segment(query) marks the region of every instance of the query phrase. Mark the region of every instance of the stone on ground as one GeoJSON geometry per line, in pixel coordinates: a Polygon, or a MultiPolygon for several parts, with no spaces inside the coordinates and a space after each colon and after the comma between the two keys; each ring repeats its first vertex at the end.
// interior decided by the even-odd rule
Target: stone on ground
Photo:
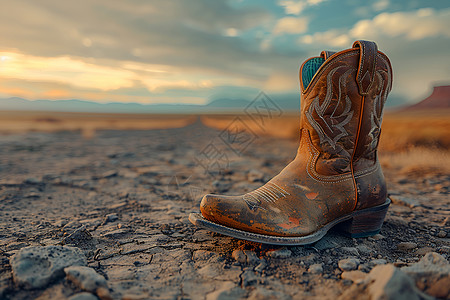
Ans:
{"type": "Polygon", "coordinates": [[[86,258],[81,250],[77,248],[64,246],[48,246],[44,247],[40,246],[32,246],[30,247],[23,248],[10,259],[14,281],[19,286],[28,289],[35,289],[44,287],[53,281],[64,276],[64,268],[71,266],[82,266],[87,265],[86,258]]]}

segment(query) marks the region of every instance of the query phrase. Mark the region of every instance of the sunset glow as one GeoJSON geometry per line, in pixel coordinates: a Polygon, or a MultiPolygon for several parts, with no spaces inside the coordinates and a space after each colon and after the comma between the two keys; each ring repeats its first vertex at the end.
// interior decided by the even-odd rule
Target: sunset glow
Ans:
{"type": "Polygon", "coordinates": [[[348,48],[355,39],[376,40],[381,50],[389,54],[393,61],[395,81],[393,98],[408,102],[416,101],[428,93],[435,82],[449,81],[450,75],[448,52],[450,41],[450,9],[445,1],[418,1],[414,5],[405,0],[395,4],[385,0],[375,0],[357,4],[331,0],[311,1],[258,1],[252,0],[188,1],[138,1],[100,0],[76,3],[46,0],[39,3],[32,1],[11,2],[10,9],[0,11],[0,97],[23,97],[29,99],[79,99],[103,102],[172,103],[206,103],[217,98],[237,98],[250,99],[262,90],[270,94],[298,95],[298,68],[305,59],[319,54],[321,50],[338,50],[348,48]],[[337,18],[344,13],[346,18],[337,18]],[[12,17],[19,14],[21,18],[12,17]]]}

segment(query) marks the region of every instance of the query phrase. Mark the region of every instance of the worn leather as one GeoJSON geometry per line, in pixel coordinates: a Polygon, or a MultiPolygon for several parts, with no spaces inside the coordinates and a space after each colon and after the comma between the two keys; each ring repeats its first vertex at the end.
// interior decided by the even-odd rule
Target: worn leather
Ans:
{"type": "Polygon", "coordinates": [[[321,57],[325,59],[326,60],[332,56],[332,55],[336,53],[337,52],[325,50],[321,52],[321,57]]]}
{"type": "Polygon", "coordinates": [[[379,140],[383,106],[392,84],[392,70],[388,58],[382,53],[377,51],[376,43],[364,41],[356,41],[353,48],[339,52],[323,64],[307,87],[302,87],[301,116],[300,124],[301,130],[300,144],[295,159],[276,176],[263,186],[256,190],[240,196],[205,195],[200,206],[202,215],[210,221],[241,230],[263,234],[279,236],[304,236],[314,232],[335,219],[351,213],[355,210],[371,207],[383,203],[386,198],[386,185],[378,160],[376,151],[379,140]]]}

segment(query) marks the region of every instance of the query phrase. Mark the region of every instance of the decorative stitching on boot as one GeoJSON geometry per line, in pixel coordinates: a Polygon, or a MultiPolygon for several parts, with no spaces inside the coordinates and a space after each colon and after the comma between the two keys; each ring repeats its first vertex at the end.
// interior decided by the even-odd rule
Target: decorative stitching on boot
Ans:
{"type": "Polygon", "coordinates": [[[332,78],[337,70],[347,66],[338,66],[330,71],[327,76],[327,90],[325,98],[320,106],[319,102],[320,100],[318,95],[311,103],[308,109],[305,113],[310,125],[315,129],[319,136],[320,144],[328,142],[334,150],[338,141],[343,137],[349,135],[344,126],[349,123],[353,116],[354,112],[351,108],[352,103],[347,94],[345,100],[345,107],[343,112],[339,116],[335,116],[336,109],[341,101],[342,92],[341,88],[346,87],[346,83],[344,80],[353,72],[357,70],[355,68],[351,68],[339,77],[338,84],[339,89],[338,94],[339,95],[335,109],[329,119],[338,120],[344,118],[344,119],[336,124],[333,122],[328,122],[325,118],[325,113],[329,107],[333,96],[333,89],[332,78]],[[320,119],[321,119],[333,136],[336,132],[338,134],[333,137],[331,137],[327,134],[325,129],[316,120],[313,115],[314,110],[320,119]]]}

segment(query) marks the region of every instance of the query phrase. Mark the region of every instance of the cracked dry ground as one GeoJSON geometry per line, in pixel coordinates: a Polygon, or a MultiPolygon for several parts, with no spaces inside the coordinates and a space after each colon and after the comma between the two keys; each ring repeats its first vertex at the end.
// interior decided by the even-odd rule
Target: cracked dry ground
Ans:
{"type": "Polygon", "coordinates": [[[293,141],[264,137],[256,138],[240,156],[220,140],[220,131],[196,123],[177,129],[138,131],[99,131],[93,139],[83,139],[78,132],[34,133],[0,136],[0,298],[13,299],[66,299],[81,291],[62,276],[40,290],[24,290],[14,285],[9,258],[22,248],[31,245],[71,245],[82,249],[87,258],[89,266],[105,277],[113,299],[235,299],[248,297],[255,299],[335,299],[353,284],[351,280],[342,278],[338,262],[348,256],[360,259],[359,270],[368,273],[375,264],[389,262],[401,267],[416,262],[426,253],[434,251],[448,259],[450,242],[447,236],[449,221],[448,199],[450,175],[437,172],[402,172],[384,167],[391,195],[398,200],[391,206],[380,234],[370,238],[352,239],[335,232],[329,232],[325,238],[313,245],[297,247],[277,247],[242,241],[196,228],[188,221],[189,212],[197,212],[202,193],[215,192],[238,194],[255,189],[281,170],[295,156],[297,143],[293,141]],[[205,173],[199,152],[213,147],[226,154],[229,165],[220,178],[205,173]]]}

